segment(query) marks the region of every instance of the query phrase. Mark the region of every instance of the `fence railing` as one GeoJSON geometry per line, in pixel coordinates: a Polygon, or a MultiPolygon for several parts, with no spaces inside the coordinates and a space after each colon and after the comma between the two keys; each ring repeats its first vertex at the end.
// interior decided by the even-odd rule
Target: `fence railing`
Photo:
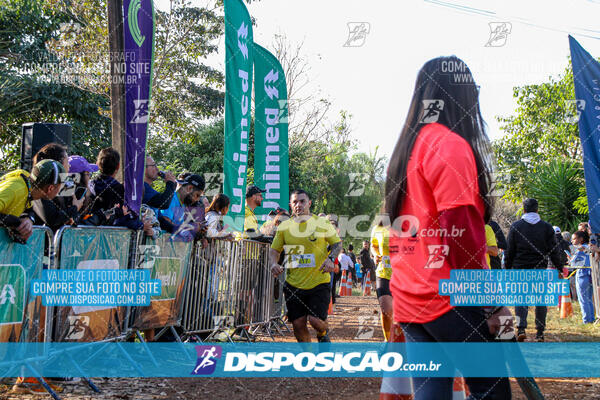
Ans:
{"type": "Polygon", "coordinates": [[[600,260],[595,259],[595,257],[590,256],[591,264],[592,279],[593,297],[595,316],[597,319],[600,318],[600,260]]]}
{"type": "Polygon", "coordinates": [[[10,342],[85,342],[125,340],[142,331],[160,328],[170,328],[177,337],[210,340],[220,333],[230,340],[235,333],[249,340],[260,329],[270,335],[282,325],[283,305],[282,282],[271,274],[268,264],[268,244],[246,240],[238,241],[210,240],[207,247],[202,247],[201,243],[177,241],[167,232],[155,240],[143,236],[143,233],[117,227],[63,227],[54,236],[48,228],[35,227],[33,235],[25,245],[13,242],[4,229],[0,229],[0,289],[9,284],[17,299],[13,307],[0,307],[0,341],[10,342]],[[41,279],[43,269],[75,270],[106,269],[141,269],[149,269],[151,278],[161,280],[161,295],[151,297],[149,306],[63,306],[43,307],[40,296],[30,296],[29,288],[33,279],[41,279]]]}
{"type": "Polygon", "coordinates": [[[231,329],[247,338],[247,328],[254,328],[254,332],[260,329],[272,335],[272,325],[281,326],[283,311],[282,281],[272,275],[268,266],[268,244],[244,240],[236,242],[212,240],[207,248],[196,246],[192,264],[187,278],[182,322],[182,326],[188,335],[205,332],[217,333],[231,329]]]}

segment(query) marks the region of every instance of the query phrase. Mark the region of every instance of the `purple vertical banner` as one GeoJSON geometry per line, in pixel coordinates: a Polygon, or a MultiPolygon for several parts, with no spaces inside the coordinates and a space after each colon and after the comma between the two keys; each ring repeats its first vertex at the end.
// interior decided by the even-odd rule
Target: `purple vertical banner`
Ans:
{"type": "Polygon", "coordinates": [[[141,207],[145,161],[146,142],[149,118],[154,51],[154,12],[152,0],[123,0],[124,32],[124,67],[126,131],[125,144],[125,154],[122,158],[122,165],[124,177],[125,201],[130,210],[138,214],[141,207]]]}

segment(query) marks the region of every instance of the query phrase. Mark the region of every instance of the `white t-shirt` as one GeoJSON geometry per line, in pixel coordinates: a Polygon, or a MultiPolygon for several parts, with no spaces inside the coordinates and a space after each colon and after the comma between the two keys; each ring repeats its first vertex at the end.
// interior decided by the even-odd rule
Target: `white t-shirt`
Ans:
{"type": "Polygon", "coordinates": [[[348,270],[349,267],[350,269],[353,265],[351,258],[347,255],[343,253],[341,253],[338,257],[338,262],[339,260],[341,270],[348,270]]]}

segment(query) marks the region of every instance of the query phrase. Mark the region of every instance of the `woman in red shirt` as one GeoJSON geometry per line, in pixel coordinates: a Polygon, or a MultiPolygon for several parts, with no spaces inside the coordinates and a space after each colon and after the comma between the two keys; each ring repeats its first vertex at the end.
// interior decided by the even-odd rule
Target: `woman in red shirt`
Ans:
{"type": "MultiPolygon", "coordinates": [[[[489,163],[489,144],[479,106],[478,97],[479,91],[466,64],[455,56],[432,59],[419,72],[406,122],[391,157],[386,184],[386,210],[393,222],[390,238],[390,254],[393,271],[391,285],[394,307],[394,321],[401,324],[407,342],[482,342],[495,340],[487,324],[483,307],[452,307],[448,296],[440,296],[438,291],[439,279],[450,279],[450,269],[484,269],[486,248],[484,222],[491,213],[491,203],[487,200],[490,186],[489,163]]],[[[472,397],[478,399],[507,399],[511,397],[508,378],[466,378],[472,397]]],[[[452,399],[452,378],[413,378],[416,399],[452,399]]]]}

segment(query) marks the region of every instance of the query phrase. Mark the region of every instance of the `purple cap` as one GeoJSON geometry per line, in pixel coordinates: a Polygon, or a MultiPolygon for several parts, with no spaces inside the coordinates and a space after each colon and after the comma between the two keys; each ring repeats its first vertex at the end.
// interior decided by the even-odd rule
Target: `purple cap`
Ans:
{"type": "Polygon", "coordinates": [[[91,164],[83,157],[78,155],[74,155],[69,157],[69,166],[70,164],[69,172],[75,173],[88,172],[95,172],[99,170],[99,167],[95,164],[91,164]]]}

